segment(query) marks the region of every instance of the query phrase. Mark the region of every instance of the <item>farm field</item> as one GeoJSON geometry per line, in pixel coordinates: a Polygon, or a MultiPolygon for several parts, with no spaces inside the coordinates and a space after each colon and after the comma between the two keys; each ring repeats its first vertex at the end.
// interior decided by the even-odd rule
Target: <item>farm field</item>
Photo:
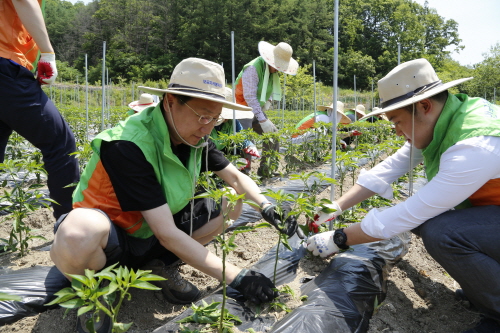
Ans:
{"type": "MultiPolygon", "coordinates": [[[[413,235],[408,253],[394,266],[387,279],[387,295],[384,301],[376,306],[367,332],[408,333],[418,332],[453,333],[472,327],[480,317],[454,298],[454,291],[459,287],[449,276],[426,252],[419,238],[413,235]]],[[[260,149],[263,140],[280,140],[282,149],[279,154],[270,155],[272,177],[261,184],[262,188],[280,188],[286,185],[291,177],[311,174],[319,166],[328,163],[331,146],[330,135],[319,136],[318,140],[293,146],[286,139],[293,131],[293,125],[302,118],[304,111],[292,113],[288,113],[286,118],[278,112],[271,113],[272,120],[279,125],[280,132],[267,135],[261,138],[251,137],[260,149]]],[[[345,150],[336,150],[337,181],[334,198],[338,197],[352,186],[361,168],[357,163],[364,159],[363,167],[370,168],[382,158],[398,148],[401,143],[393,134],[388,123],[351,125],[347,130],[358,130],[363,133],[345,150]]],[[[124,302],[119,317],[121,322],[135,322],[128,332],[151,332],[164,325],[184,311],[186,307],[167,303],[160,292],[132,289],[132,300],[124,302]]],[[[53,219],[51,209],[41,208],[30,214],[24,222],[33,230],[32,234],[46,238],[29,241],[29,252],[22,258],[18,252],[6,253],[0,256],[1,268],[14,270],[40,266],[53,266],[47,250],[53,239],[53,219]]],[[[74,131],[79,149],[78,155],[82,169],[90,155],[89,138],[96,133],[105,121],[105,127],[125,117],[126,107],[111,107],[101,119],[100,111],[94,108],[87,121],[81,107],[68,108],[62,111],[74,131]]],[[[236,235],[235,243],[239,246],[228,254],[228,261],[240,267],[251,267],[270,249],[278,242],[278,236],[274,228],[261,228],[254,231],[236,235]]],[[[75,331],[76,311],[70,311],[63,320],[64,308],[47,311],[0,327],[0,332],[71,332],[75,331]]],[[[296,278],[288,284],[295,292],[295,297],[283,298],[283,302],[292,309],[308,301],[300,299],[301,278],[317,276],[335,258],[321,259],[307,255],[300,260],[296,278]]],[[[182,275],[200,288],[203,296],[212,294],[220,284],[214,279],[184,264],[181,268],[182,275]]],[[[363,204],[352,211],[343,213],[345,223],[358,222],[369,208],[394,204],[405,197],[401,195],[390,202],[379,197],[363,204]]],[[[18,137],[13,136],[7,155],[14,159],[26,155],[25,146],[18,137]]],[[[0,238],[8,238],[13,226],[8,214],[0,225],[0,238]]],[[[264,308],[260,310],[260,316],[271,316],[275,322],[284,317],[286,312],[264,308]]],[[[318,192],[316,199],[329,199],[331,195],[329,187],[318,192]]],[[[227,142],[241,142],[241,135],[252,133],[239,133],[234,137],[226,138],[227,142]]],[[[328,125],[319,125],[318,131],[329,134],[328,125]]],[[[258,164],[258,159],[252,166],[251,176],[255,177],[258,164]]],[[[394,188],[395,192],[404,193],[404,188],[400,184],[394,188]]],[[[306,218],[303,213],[298,220],[300,224],[306,224],[306,218]]],[[[209,248],[215,252],[214,246],[210,243],[209,248]]],[[[44,186],[44,177],[40,182],[44,186]]]]}

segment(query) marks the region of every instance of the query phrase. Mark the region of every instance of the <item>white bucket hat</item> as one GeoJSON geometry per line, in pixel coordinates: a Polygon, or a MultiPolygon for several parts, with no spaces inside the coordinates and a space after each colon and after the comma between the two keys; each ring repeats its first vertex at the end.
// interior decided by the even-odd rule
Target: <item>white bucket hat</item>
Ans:
{"type": "MultiPolygon", "coordinates": [[[[337,117],[340,117],[340,123],[345,124],[347,124],[351,123],[351,119],[344,114],[344,103],[337,101],[337,117]]],[[[333,103],[328,106],[317,106],[318,111],[327,111],[329,117],[330,115],[331,117],[331,112],[333,109],[333,103]]]]}
{"type": "Polygon", "coordinates": [[[396,110],[433,96],[452,87],[472,79],[472,77],[459,79],[443,84],[437,75],[431,64],[425,59],[417,59],[400,64],[388,73],[385,77],[378,81],[378,87],[381,105],[381,110],[373,111],[364,117],[364,118],[396,110]]]}
{"type": "Polygon", "coordinates": [[[297,61],[292,58],[293,49],[290,45],[284,42],[281,42],[276,46],[264,41],[260,41],[258,45],[258,49],[260,54],[267,64],[275,68],[279,71],[288,74],[292,75],[296,75],[299,66],[297,61]]]}
{"type": "Polygon", "coordinates": [[[162,96],[166,93],[188,96],[221,103],[226,107],[233,108],[237,110],[251,111],[252,108],[235,103],[226,101],[225,96],[225,81],[224,70],[222,66],[216,63],[204,59],[196,58],[188,58],[183,60],[175,67],[170,79],[168,89],[153,88],[142,86],[137,87],[148,93],[155,95],[162,96]]]}
{"type": "MultiPolygon", "coordinates": [[[[234,112],[235,118],[233,118],[233,110],[234,109],[230,108],[222,107],[221,117],[225,119],[252,119],[254,116],[253,112],[249,111],[243,111],[235,110],[234,112]]],[[[226,100],[230,103],[233,99],[233,91],[230,87],[225,87],[225,92],[226,100]]]]}
{"type": "Polygon", "coordinates": [[[158,105],[156,101],[155,103],[153,96],[152,95],[147,93],[143,93],[142,95],[141,93],[139,100],[131,102],[131,103],[127,105],[133,110],[137,112],[139,112],[149,107],[158,105]]]}

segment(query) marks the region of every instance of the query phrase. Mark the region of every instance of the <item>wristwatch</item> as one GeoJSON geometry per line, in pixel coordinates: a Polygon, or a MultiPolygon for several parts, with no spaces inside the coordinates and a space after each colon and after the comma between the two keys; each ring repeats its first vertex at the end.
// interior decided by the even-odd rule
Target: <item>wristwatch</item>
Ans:
{"type": "Polygon", "coordinates": [[[347,240],[347,236],[343,230],[345,228],[336,229],[333,235],[333,241],[337,246],[338,248],[343,250],[347,250],[349,247],[350,246],[346,245],[347,240]]]}

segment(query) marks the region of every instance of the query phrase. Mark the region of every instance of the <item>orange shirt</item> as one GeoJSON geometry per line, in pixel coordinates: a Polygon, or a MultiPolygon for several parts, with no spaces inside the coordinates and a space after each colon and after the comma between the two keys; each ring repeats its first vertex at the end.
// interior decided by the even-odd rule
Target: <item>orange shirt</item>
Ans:
{"type": "MultiPolygon", "coordinates": [[[[12,0],[2,0],[0,3],[0,57],[11,60],[25,67],[29,70],[33,70],[33,64],[37,57],[39,49],[32,37],[26,30],[22,24],[13,5],[12,0]]],[[[42,0],[37,1],[41,5],[42,0]]]]}

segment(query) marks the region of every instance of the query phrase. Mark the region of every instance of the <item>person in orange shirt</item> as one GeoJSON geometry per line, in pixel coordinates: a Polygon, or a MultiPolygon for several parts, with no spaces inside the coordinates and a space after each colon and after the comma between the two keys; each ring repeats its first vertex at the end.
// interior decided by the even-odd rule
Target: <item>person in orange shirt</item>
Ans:
{"type": "Polygon", "coordinates": [[[42,90],[40,85],[54,83],[57,76],[57,70],[54,51],[48,36],[41,8],[42,0],[2,0],[0,4],[0,99],[3,105],[0,109],[0,162],[4,161],[7,143],[10,135],[15,131],[36,147],[41,150],[45,169],[48,173],[48,179],[47,183],[51,198],[59,204],[53,204],[54,215],[56,219],[63,214],[68,213],[72,208],[72,196],[73,188],[65,186],[79,181],[79,170],[77,158],[68,155],[76,151],[75,138],[70,128],[52,102],[42,90]],[[31,71],[35,69],[39,51],[40,57],[36,71],[36,77],[31,71]]]}

